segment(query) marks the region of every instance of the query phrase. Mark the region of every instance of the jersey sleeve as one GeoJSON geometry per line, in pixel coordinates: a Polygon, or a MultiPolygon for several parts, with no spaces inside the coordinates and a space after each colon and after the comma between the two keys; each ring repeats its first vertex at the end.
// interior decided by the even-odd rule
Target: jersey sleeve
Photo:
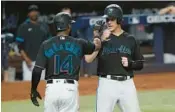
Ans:
{"type": "Polygon", "coordinates": [[[140,46],[137,40],[134,39],[134,45],[133,58],[134,61],[139,60],[143,60],[144,59],[143,56],[140,51],[140,46]]]}
{"type": "Polygon", "coordinates": [[[20,43],[24,43],[25,39],[25,29],[24,24],[21,24],[18,29],[17,32],[16,42],[20,43]]]}
{"type": "Polygon", "coordinates": [[[36,62],[35,66],[40,68],[45,69],[46,68],[46,64],[47,58],[44,53],[44,44],[41,44],[40,48],[37,55],[36,62]]]}
{"type": "Polygon", "coordinates": [[[81,39],[81,43],[83,48],[83,53],[86,54],[90,54],[94,52],[95,48],[95,46],[92,42],[81,39]]]}

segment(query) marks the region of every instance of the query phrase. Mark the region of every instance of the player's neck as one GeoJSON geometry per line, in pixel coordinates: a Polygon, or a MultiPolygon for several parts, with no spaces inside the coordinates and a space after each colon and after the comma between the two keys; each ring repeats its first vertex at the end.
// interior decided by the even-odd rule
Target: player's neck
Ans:
{"type": "Polygon", "coordinates": [[[36,21],[34,21],[30,19],[30,22],[34,24],[35,24],[39,23],[36,21]]]}
{"type": "Polygon", "coordinates": [[[59,32],[58,31],[57,36],[67,36],[70,35],[66,32],[59,32]]]}
{"type": "Polygon", "coordinates": [[[120,28],[122,27],[118,27],[118,29],[117,27],[113,33],[114,35],[119,36],[124,32],[123,29],[120,28]]]}

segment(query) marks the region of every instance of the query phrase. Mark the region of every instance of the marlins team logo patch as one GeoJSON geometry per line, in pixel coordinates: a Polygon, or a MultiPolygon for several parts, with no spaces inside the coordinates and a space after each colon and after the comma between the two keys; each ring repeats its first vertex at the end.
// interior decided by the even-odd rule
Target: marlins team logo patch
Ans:
{"type": "Polygon", "coordinates": [[[65,37],[61,36],[60,38],[61,40],[65,40],[65,37]]]}
{"type": "Polygon", "coordinates": [[[32,28],[28,28],[29,33],[31,30],[32,32],[32,28]]]}

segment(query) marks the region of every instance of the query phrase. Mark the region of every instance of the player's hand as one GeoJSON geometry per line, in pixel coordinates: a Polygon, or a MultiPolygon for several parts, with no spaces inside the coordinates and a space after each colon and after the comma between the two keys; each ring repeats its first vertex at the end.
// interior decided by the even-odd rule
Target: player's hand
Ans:
{"type": "Polygon", "coordinates": [[[104,29],[102,36],[101,37],[102,41],[106,41],[110,40],[109,37],[111,33],[107,28],[105,31],[104,29]]]}
{"type": "Polygon", "coordinates": [[[94,38],[100,38],[100,34],[98,30],[94,30],[93,32],[94,38]]]}
{"type": "Polygon", "coordinates": [[[129,62],[127,57],[121,57],[122,64],[124,67],[128,67],[129,66],[129,62]]]}
{"type": "Polygon", "coordinates": [[[93,44],[94,42],[96,49],[94,50],[100,50],[101,46],[101,40],[98,38],[94,38],[93,44]]]}
{"type": "Polygon", "coordinates": [[[36,106],[39,106],[39,104],[37,100],[37,96],[39,99],[43,99],[42,98],[38,91],[36,90],[31,90],[31,95],[30,95],[32,103],[36,106]]]}

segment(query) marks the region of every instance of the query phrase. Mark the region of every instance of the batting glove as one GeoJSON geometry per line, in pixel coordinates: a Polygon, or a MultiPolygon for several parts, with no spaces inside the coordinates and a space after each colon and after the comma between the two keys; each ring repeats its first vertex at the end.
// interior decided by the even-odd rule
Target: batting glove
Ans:
{"type": "Polygon", "coordinates": [[[37,100],[37,96],[39,99],[43,99],[42,98],[38,91],[36,90],[31,90],[31,96],[30,94],[31,98],[32,103],[36,106],[39,106],[39,104],[37,100]]]}

